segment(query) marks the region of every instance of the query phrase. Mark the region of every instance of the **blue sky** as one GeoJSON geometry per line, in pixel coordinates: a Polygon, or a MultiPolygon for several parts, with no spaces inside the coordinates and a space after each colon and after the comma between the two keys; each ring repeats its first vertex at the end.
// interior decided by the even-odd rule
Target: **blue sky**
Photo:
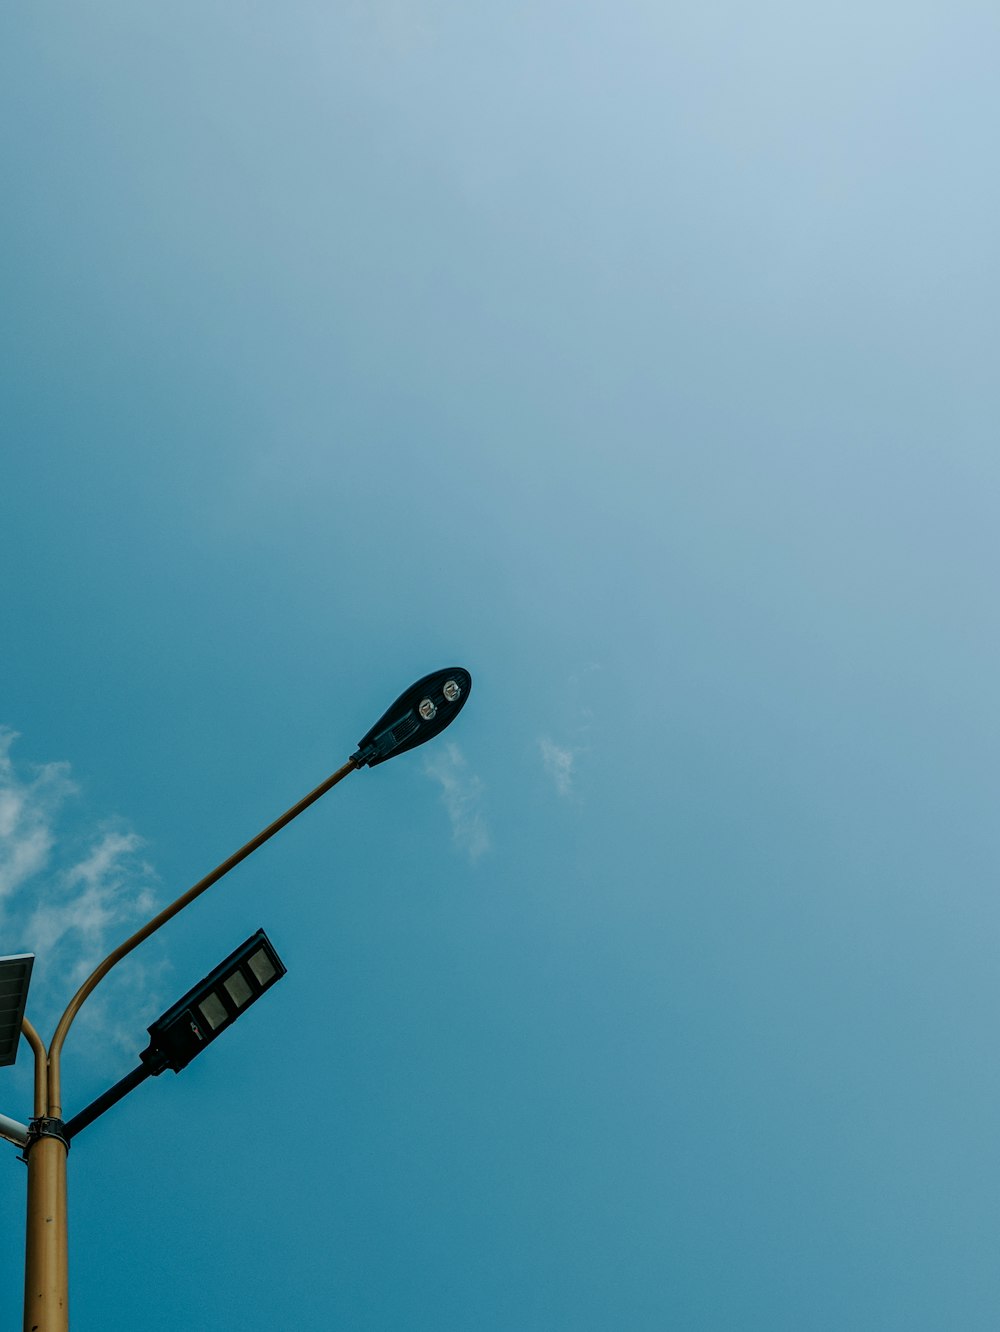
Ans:
{"type": "MultiPolygon", "coordinates": [[[[431,746],[349,779],[136,954],[99,990],[66,1044],[65,1109],[70,1114],[130,1069],[152,1019],[260,925],[289,967],[282,984],[186,1071],[148,1084],[78,1138],[69,1163],[74,1327],[384,1329],[442,1332],[658,1332],[995,1329],[1000,1309],[997,834],[997,233],[998,11],[988,4],[340,3],[125,5],[8,3],[0,20],[0,571],[0,951],[38,953],[29,1012],[48,1036],[82,969],[337,767],[391,699],[420,674],[454,662],[472,670],[475,692],[455,726],[431,746]]],[[[0,1326],[19,1320],[24,1172],[11,1148],[1,1179],[0,1326]]],[[[30,1065],[0,1072],[0,1110],[29,1116],[30,1065]]]]}

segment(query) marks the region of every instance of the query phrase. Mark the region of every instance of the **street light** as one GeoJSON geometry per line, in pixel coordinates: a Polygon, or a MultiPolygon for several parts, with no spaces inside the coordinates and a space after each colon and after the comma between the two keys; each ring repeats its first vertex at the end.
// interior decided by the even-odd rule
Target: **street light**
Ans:
{"type": "MultiPolygon", "coordinates": [[[[433,738],[455,719],[468,699],[472,682],[468,670],[454,666],[422,677],[399,697],[359,743],[358,749],[339,769],[111,952],[79,987],[59,1021],[48,1049],[27,1017],[21,1018],[21,1030],[35,1057],[34,1116],[27,1128],[13,1120],[0,1120],[11,1130],[2,1135],[23,1146],[28,1168],[24,1332],[68,1332],[68,1277],[66,1191],[66,1162],[70,1139],[97,1115],[147,1077],[187,1062],[178,1037],[176,1005],[150,1027],[151,1047],[140,1056],[144,1064],[66,1124],[62,1119],[60,1062],[63,1044],[77,1013],[92,991],[116,964],[355,769],[376,766],[433,738]]],[[[192,997],[202,992],[198,986],[181,1001],[209,1042],[232,1021],[241,1007],[238,976],[252,992],[244,1007],[284,974],[284,969],[270,945],[242,954],[254,940],[249,940],[201,984],[211,986],[197,1003],[192,997]],[[274,967],[274,975],[266,974],[265,964],[274,967]],[[225,972],[238,956],[238,966],[225,972]],[[213,1029],[211,1014],[220,1019],[213,1029]],[[221,1007],[212,1008],[212,995],[221,1007]],[[256,956],[260,974],[253,969],[256,956]]]]}
{"type": "Polygon", "coordinates": [[[149,1077],[158,1076],[167,1069],[179,1072],[246,1011],[267,990],[286,974],[286,969],[263,930],[258,930],[149,1027],[150,1045],[139,1055],[140,1065],[63,1125],[63,1135],[67,1142],[149,1077]]]}
{"type": "Polygon", "coordinates": [[[249,1008],[262,994],[286,974],[286,970],[263,930],[259,930],[237,949],[148,1028],[150,1044],[140,1057],[156,1076],[168,1067],[177,1073],[249,1008]]]}

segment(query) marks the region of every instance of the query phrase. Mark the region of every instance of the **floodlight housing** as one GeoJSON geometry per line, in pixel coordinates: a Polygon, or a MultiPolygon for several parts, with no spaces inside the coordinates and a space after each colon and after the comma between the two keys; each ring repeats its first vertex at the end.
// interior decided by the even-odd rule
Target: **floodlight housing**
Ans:
{"type": "Polygon", "coordinates": [[[422,677],[400,696],[361,740],[352,760],[357,767],[374,766],[432,739],[453,721],[468,699],[472,684],[471,674],[463,667],[450,667],[422,677]]]}
{"type": "Polygon", "coordinates": [[[0,956],[0,1066],[9,1066],[15,1063],[19,1043],[24,1012],[34,958],[34,954],[0,956]]]}
{"type": "Polygon", "coordinates": [[[287,972],[262,928],[247,940],[149,1027],[150,1045],[140,1056],[152,1073],[158,1074],[168,1068],[178,1072],[239,1017],[254,1002],[287,972]]]}

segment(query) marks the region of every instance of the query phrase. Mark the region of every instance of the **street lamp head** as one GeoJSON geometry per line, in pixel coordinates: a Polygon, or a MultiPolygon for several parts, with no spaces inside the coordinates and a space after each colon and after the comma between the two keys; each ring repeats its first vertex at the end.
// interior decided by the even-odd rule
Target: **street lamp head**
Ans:
{"type": "Polygon", "coordinates": [[[256,1000],[285,974],[286,970],[263,930],[259,930],[149,1027],[150,1045],[139,1058],[156,1075],[168,1068],[178,1072],[230,1025],[256,1000]]]}
{"type": "Polygon", "coordinates": [[[415,747],[434,737],[453,721],[468,699],[472,683],[470,672],[461,667],[452,667],[435,672],[420,679],[401,695],[362,739],[352,759],[356,767],[374,766],[398,754],[415,747]]]}

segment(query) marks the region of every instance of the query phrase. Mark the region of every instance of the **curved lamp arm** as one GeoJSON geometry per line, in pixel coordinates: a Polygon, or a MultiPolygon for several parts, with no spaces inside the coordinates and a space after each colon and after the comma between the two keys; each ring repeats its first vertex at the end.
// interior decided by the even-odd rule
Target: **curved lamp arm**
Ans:
{"type": "Polygon", "coordinates": [[[317,800],[359,765],[353,756],[348,762],[281,816],[127,939],[103,960],[77,991],[60,1020],[51,1041],[48,1059],[48,1115],[61,1119],[60,1055],[65,1038],[82,1004],[108,972],[125,956],[276,833],[317,800]]]}
{"type": "Polygon", "coordinates": [[[46,1051],[41,1037],[30,1021],[25,1016],[22,1020],[22,1032],[32,1049],[34,1056],[34,1116],[38,1118],[48,1115],[48,1075],[46,1051]]]}

